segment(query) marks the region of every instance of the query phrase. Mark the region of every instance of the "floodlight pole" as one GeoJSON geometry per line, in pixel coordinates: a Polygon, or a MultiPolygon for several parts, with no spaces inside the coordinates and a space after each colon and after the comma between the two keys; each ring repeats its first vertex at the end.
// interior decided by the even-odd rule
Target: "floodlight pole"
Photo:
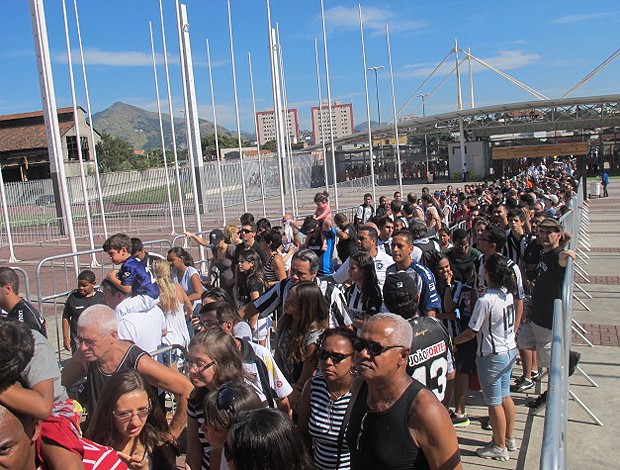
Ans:
{"type": "MultiPolygon", "coordinates": [[[[428,145],[426,127],[425,129],[424,136],[425,148],[426,170],[428,176],[429,167],[428,154],[428,145]]],[[[420,94],[416,96],[419,97],[422,99],[422,109],[423,117],[425,117],[425,102],[429,95],[428,93],[423,93],[425,94],[420,94]]]]}
{"type": "Polygon", "coordinates": [[[397,160],[397,167],[399,186],[399,190],[401,194],[403,193],[402,176],[402,170],[400,152],[399,140],[398,123],[396,106],[395,95],[395,90],[393,77],[393,73],[389,32],[389,26],[385,25],[386,33],[387,52],[389,72],[391,92],[393,118],[395,141],[397,160]]]}

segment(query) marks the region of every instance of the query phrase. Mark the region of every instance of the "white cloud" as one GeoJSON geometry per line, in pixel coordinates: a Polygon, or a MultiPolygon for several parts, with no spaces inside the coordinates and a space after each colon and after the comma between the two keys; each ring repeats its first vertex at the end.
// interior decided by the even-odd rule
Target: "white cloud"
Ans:
{"type": "MultiPolygon", "coordinates": [[[[364,25],[364,29],[374,34],[384,34],[385,26],[388,25],[391,33],[421,29],[426,24],[420,21],[415,21],[400,17],[399,14],[388,9],[375,7],[366,7],[362,6],[362,14],[364,25]]],[[[330,30],[343,29],[359,29],[359,12],[358,7],[337,6],[329,9],[325,13],[327,26],[330,30]]]]}
{"type": "MultiPolygon", "coordinates": [[[[517,50],[501,50],[497,55],[488,57],[480,57],[481,60],[503,71],[521,68],[537,62],[542,58],[537,54],[533,53],[527,53],[517,50]]],[[[403,78],[426,77],[432,73],[437,64],[423,63],[418,64],[406,64],[401,71],[393,73],[396,77],[403,78]]],[[[454,58],[449,58],[435,73],[439,76],[444,76],[452,71],[455,66],[454,58]]],[[[475,73],[486,69],[487,68],[472,60],[472,69],[475,73]]],[[[459,54],[460,59],[464,58],[464,54],[459,54]]],[[[475,52],[471,55],[476,56],[475,52]]]]}
{"type": "MultiPolygon", "coordinates": [[[[84,49],[84,60],[87,65],[122,66],[152,66],[152,57],[151,53],[136,51],[106,51],[99,49],[93,48],[91,49],[84,49]]],[[[79,50],[74,48],[71,53],[72,61],[77,64],[80,59],[79,50]]],[[[57,54],[57,60],[62,63],[67,63],[67,59],[66,52],[62,54],[57,54]]],[[[157,53],[155,55],[158,64],[163,64],[163,54],[157,53]]],[[[169,63],[171,58],[169,55],[169,63]]]]}
{"type": "Polygon", "coordinates": [[[596,13],[592,13],[575,15],[569,15],[563,16],[553,19],[548,23],[552,24],[571,24],[580,23],[597,20],[617,15],[617,12],[602,12],[596,13]]]}

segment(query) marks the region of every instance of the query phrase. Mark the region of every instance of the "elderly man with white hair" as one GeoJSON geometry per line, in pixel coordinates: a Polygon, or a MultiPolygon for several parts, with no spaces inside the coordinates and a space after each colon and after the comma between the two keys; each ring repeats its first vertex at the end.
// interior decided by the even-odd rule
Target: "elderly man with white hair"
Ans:
{"type": "Polygon", "coordinates": [[[356,369],[359,377],[365,381],[360,390],[353,406],[347,431],[346,441],[351,452],[351,470],[402,468],[418,469],[435,468],[449,469],[462,468],[456,434],[447,411],[431,391],[409,376],[407,368],[413,333],[410,324],[400,316],[390,313],[381,313],[371,317],[364,325],[353,342],[356,369]]]}
{"type": "Polygon", "coordinates": [[[77,338],[79,348],[62,370],[62,383],[66,386],[75,385],[81,378],[86,377],[84,392],[84,403],[90,412],[94,409],[101,392],[107,380],[115,374],[124,370],[136,370],[142,374],[147,382],[153,386],[158,387],[177,396],[177,407],[169,428],[176,438],[186,425],[187,402],[193,386],[185,376],[155,361],[143,350],[131,342],[119,339],[118,332],[118,321],[114,310],[104,305],[94,305],[84,310],[78,321],[77,338]]]}

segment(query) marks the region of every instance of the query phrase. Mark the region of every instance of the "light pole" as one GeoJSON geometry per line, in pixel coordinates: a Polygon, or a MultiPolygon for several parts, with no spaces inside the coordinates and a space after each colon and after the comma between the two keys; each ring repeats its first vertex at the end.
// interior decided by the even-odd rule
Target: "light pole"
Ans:
{"type": "MultiPolygon", "coordinates": [[[[427,180],[428,178],[429,167],[428,156],[428,149],[427,134],[425,131],[424,135],[425,149],[426,166],[427,180]]],[[[420,94],[416,96],[422,99],[422,109],[423,117],[425,117],[425,102],[429,95],[428,93],[423,93],[425,94],[420,94]]]]}
{"type": "Polygon", "coordinates": [[[378,120],[378,124],[380,128],[381,125],[380,102],[379,98],[378,79],[378,70],[380,70],[384,68],[384,66],[371,66],[373,67],[369,67],[366,69],[374,71],[375,77],[376,98],[377,102],[378,120]]]}

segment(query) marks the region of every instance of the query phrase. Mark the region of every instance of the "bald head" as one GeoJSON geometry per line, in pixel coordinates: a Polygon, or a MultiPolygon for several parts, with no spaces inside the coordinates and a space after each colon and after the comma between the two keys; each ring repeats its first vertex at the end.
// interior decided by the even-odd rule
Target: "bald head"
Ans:
{"type": "Polygon", "coordinates": [[[402,345],[407,347],[412,343],[413,333],[411,326],[405,319],[398,315],[391,313],[381,313],[374,315],[366,322],[362,328],[364,331],[372,324],[375,328],[380,327],[385,331],[386,335],[389,339],[390,345],[402,345]]]}

